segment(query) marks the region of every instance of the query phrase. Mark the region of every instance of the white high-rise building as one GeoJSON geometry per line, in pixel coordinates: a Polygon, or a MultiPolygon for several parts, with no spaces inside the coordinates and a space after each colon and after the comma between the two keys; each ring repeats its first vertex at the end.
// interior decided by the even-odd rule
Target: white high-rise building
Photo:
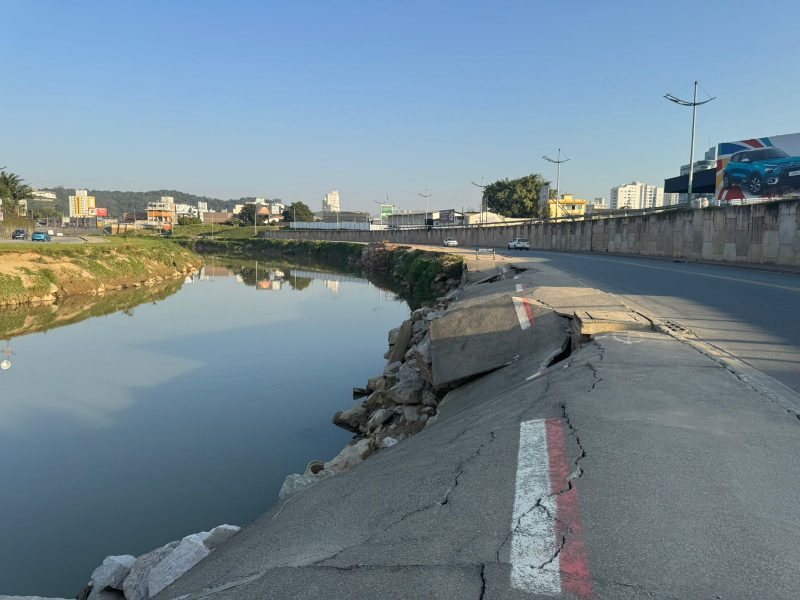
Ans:
{"type": "Polygon", "coordinates": [[[636,181],[627,184],[612,188],[610,195],[610,207],[612,210],[625,208],[632,209],[640,209],[664,206],[664,195],[663,188],[636,181]]]}
{"type": "Polygon", "coordinates": [[[334,190],[326,194],[323,199],[322,206],[322,211],[326,213],[327,212],[340,212],[340,202],[339,195],[338,191],[334,190]]]}

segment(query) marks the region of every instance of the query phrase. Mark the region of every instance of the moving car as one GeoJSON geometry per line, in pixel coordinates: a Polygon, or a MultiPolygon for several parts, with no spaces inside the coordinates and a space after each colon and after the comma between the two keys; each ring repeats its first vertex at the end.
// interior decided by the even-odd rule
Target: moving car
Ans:
{"type": "Polygon", "coordinates": [[[28,238],[27,231],[24,229],[17,229],[12,232],[11,240],[12,239],[26,240],[28,238]]]}
{"type": "Polygon", "coordinates": [[[796,189],[800,188],[800,157],[790,156],[781,149],[772,147],[738,152],[732,155],[723,172],[723,188],[728,189],[735,185],[746,187],[750,194],[757,196],[766,195],[766,188],[781,188],[796,189]]]}
{"type": "Polygon", "coordinates": [[[456,239],[452,238],[445,238],[443,242],[443,246],[448,247],[456,247],[458,246],[458,242],[456,239]]]}
{"type": "Polygon", "coordinates": [[[508,249],[530,250],[529,240],[526,238],[514,238],[508,244],[508,249]]]}
{"type": "Polygon", "coordinates": [[[47,242],[51,241],[51,236],[47,232],[37,231],[31,235],[31,241],[40,241],[47,242]]]}

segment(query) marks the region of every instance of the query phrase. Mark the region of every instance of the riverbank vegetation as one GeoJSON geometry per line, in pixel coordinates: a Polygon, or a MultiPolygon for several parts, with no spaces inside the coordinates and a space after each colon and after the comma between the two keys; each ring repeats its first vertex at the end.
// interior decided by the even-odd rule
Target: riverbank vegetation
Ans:
{"type": "Polygon", "coordinates": [[[120,238],[103,243],[81,244],[30,243],[26,244],[0,244],[0,306],[54,301],[59,298],[73,295],[102,293],[106,290],[150,285],[168,279],[176,279],[200,265],[202,260],[190,250],[165,240],[141,238],[124,239],[120,238]]]}
{"type": "Polygon", "coordinates": [[[176,237],[178,241],[199,254],[236,258],[262,258],[277,259],[288,265],[328,269],[332,268],[364,275],[378,285],[393,291],[415,308],[442,294],[460,282],[463,268],[462,259],[458,256],[440,252],[430,252],[393,244],[364,244],[360,243],[235,237],[231,235],[214,237],[176,237]]]}

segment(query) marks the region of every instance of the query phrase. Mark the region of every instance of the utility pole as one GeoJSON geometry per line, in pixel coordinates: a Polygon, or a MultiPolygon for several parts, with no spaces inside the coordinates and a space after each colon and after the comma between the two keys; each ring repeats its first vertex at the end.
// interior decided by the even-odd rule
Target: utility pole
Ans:
{"type": "MultiPolygon", "coordinates": [[[[555,201],[558,208],[566,215],[570,217],[575,222],[574,214],[568,213],[561,205],[559,196],[560,174],[560,165],[570,160],[569,158],[561,159],[560,156],[561,148],[558,149],[557,159],[553,159],[545,155],[542,158],[557,165],[557,173],[556,186],[555,201]]],[[[548,199],[548,219],[549,217],[549,197],[548,199]]]]}
{"type": "Polygon", "coordinates": [[[481,185],[473,181],[469,182],[473,185],[481,189],[481,199],[480,208],[479,225],[482,225],[484,221],[484,198],[485,188],[489,186],[483,184],[484,178],[482,175],[481,180],[481,185]]]}
{"type": "Polygon", "coordinates": [[[427,228],[428,222],[429,200],[432,195],[428,193],[428,189],[426,186],[425,190],[425,194],[417,193],[418,196],[425,198],[426,202],[425,214],[424,223],[427,228]]]}
{"type": "Polygon", "coordinates": [[[694,81],[694,89],[693,100],[690,102],[679,98],[673,95],[668,93],[664,95],[666,99],[681,106],[692,106],[692,119],[691,140],[689,169],[687,191],[687,202],[691,204],[693,191],[694,151],[696,116],[696,107],[705,104],[715,99],[715,97],[710,97],[706,100],[699,102],[697,100],[697,91],[698,81],[694,81]]]}

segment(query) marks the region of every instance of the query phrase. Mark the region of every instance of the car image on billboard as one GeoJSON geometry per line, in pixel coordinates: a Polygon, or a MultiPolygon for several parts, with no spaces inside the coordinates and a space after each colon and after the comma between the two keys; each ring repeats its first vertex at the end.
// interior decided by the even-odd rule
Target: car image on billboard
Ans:
{"type": "Polygon", "coordinates": [[[719,144],[718,149],[716,176],[716,197],[722,203],[741,203],[752,201],[798,197],[800,193],[800,133],[766,138],[759,138],[719,144]]]}

